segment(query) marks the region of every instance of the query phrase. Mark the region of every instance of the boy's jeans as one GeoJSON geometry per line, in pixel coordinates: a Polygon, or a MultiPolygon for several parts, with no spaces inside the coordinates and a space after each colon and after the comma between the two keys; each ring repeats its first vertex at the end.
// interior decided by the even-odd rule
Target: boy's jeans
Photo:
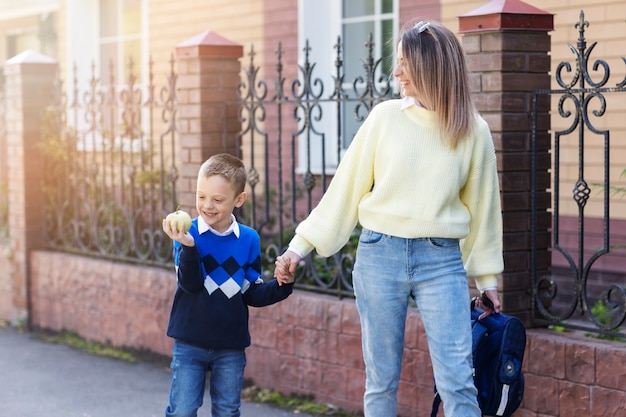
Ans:
{"type": "Polygon", "coordinates": [[[394,237],[363,229],[358,246],[353,273],[353,279],[357,308],[361,319],[363,354],[366,367],[366,386],[364,398],[364,417],[397,417],[397,395],[402,363],[406,317],[409,297],[413,297],[419,309],[426,333],[437,387],[442,399],[445,415],[453,417],[481,417],[477,401],[477,392],[473,381],[471,359],[471,325],[468,284],[457,239],[431,238],[407,239],[394,237]]]}
{"type": "Polygon", "coordinates": [[[237,350],[209,350],[188,344],[175,339],[173,347],[173,358],[171,364],[172,374],[170,396],[170,403],[165,412],[165,417],[197,417],[197,411],[203,403],[206,373],[210,370],[210,387],[211,411],[213,417],[239,417],[241,401],[240,397],[244,378],[244,368],[246,364],[245,350],[241,349],[237,350]]]}

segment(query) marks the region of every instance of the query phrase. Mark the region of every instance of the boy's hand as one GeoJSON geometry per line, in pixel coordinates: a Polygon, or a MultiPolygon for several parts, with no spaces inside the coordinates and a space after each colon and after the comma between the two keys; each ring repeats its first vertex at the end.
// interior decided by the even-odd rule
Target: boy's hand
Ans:
{"type": "Polygon", "coordinates": [[[301,259],[298,255],[293,252],[288,250],[282,255],[277,258],[275,263],[276,267],[274,272],[274,276],[277,280],[279,285],[281,285],[294,282],[295,278],[295,271],[297,266],[301,259]]]}
{"type": "Polygon", "coordinates": [[[181,224],[180,228],[176,221],[170,221],[163,218],[162,225],[163,231],[173,240],[177,241],[186,246],[192,247],[195,246],[195,241],[192,235],[188,232],[184,232],[181,224]]]}

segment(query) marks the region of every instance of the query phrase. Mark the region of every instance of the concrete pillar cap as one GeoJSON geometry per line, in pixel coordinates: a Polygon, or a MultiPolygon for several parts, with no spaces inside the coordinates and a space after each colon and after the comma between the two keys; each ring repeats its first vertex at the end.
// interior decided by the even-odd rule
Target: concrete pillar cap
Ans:
{"type": "Polygon", "coordinates": [[[46,64],[55,64],[58,62],[52,58],[32,50],[28,49],[13,57],[9,59],[5,62],[6,65],[25,64],[39,64],[37,63],[46,64]]]}
{"type": "Polygon", "coordinates": [[[459,17],[459,30],[461,33],[478,31],[501,30],[517,30],[550,31],[554,29],[553,15],[545,11],[523,2],[520,0],[493,0],[488,3],[473,10],[459,17]]]}
{"type": "Polygon", "coordinates": [[[176,57],[232,57],[239,58],[243,56],[243,49],[242,45],[225,38],[214,32],[207,30],[182,42],[176,46],[176,57]]]}

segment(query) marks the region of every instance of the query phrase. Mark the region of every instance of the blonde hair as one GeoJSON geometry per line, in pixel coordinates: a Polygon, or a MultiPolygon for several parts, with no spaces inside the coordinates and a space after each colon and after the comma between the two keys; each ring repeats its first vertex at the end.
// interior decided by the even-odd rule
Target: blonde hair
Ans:
{"type": "Polygon", "coordinates": [[[414,20],[404,25],[401,34],[402,50],[406,72],[415,89],[417,95],[416,99],[426,108],[436,113],[442,136],[448,140],[452,148],[456,148],[458,144],[470,134],[474,124],[476,112],[471,97],[465,60],[462,48],[454,33],[441,24],[433,22],[418,23],[414,20]]]}
{"type": "Polygon", "coordinates": [[[247,173],[244,164],[242,160],[230,154],[223,153],[221,154],[217,154],[212,156],[201,165],[198,175],[207,178],[216,175],[220,175],[230,182],[237,196],[244,191],[247,179],[247,173]]]}

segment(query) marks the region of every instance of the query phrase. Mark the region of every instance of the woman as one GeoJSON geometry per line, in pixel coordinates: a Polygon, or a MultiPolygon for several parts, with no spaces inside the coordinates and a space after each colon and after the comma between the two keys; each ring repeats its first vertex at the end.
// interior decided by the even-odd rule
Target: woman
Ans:
{"type": "Polygon", "coordinates": [[[385,101],[375,106],[357,133],[320,203],[298,227],[287,251],[277,259],[275,275],[279,281],[291,279],[299,261],[314,249],[323,256],[330,256],[342,248],[358,222],[362,226],[353,273],[354,292],[361,322],[363,354],[366,367],[366,388],[364,398],[365,417],[395,417],[397,412],[397,394],[402,364],[405,325],[409,296],[415,300],[425,328],[435,378],[447,417],[481,417],[472,376],[468,275],[474,277],[478,289],[493,302],[493,310],[480,303],[486,315],[500,309],[496,277],[503,269],[501,211],[495,152],[489,128],[473,107],[462,48],[454,34],[442,25],[428,22],[406,25],[397,46],[397,63],[393,74],[399,82],[403,99],[385,101]]]}

